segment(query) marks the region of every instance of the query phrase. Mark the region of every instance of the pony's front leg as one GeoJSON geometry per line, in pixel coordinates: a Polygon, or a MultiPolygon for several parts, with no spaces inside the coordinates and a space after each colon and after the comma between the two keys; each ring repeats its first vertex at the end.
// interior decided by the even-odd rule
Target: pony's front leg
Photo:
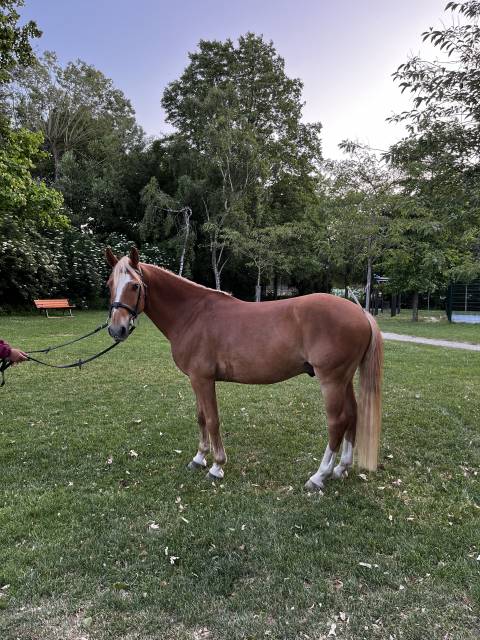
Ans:
{"type": "Polygon", "coordinates": [[[189,470],[207,469],[206,455],[209,453],[210,447],[208,434],[207,432],[205,416],[201,408],[199,401],[197,396],[197,420],[200,432],[199,444],[197,453],[187,466],[189,470]]]}
{"type": "Polygon", "coordinates": [[[197,454],[192,461],[196,464],[204,466],[205,455],[208,451],[208,439],[213,451],[214,463],[210,469],[208,476],[213,480],[218,480],[224,477],[223,465],[225,464],[227,459],[220,433],[220,428],[214,381],[209,379],[191,377],[191,383],[197,399],[197,409],[201,431],[200,446],[197,454]],[[205,429],[202,432],[202,423],[205,429]]]}

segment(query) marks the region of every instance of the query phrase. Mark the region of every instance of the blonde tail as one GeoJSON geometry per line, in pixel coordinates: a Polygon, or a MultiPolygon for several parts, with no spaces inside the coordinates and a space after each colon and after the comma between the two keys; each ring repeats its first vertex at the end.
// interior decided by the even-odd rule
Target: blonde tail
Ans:
{"type": "Polygon", "coordinates": [[[383,370],[383,338],[376,322],[369,312],[365,313],[371,327],[371,338],[369,346],[360,365],[360,383],[356,439],[356,453],[357,463],[359,467],[372,471],[376,471],[381,428],[382,395],[381,397],[383,370]]]}

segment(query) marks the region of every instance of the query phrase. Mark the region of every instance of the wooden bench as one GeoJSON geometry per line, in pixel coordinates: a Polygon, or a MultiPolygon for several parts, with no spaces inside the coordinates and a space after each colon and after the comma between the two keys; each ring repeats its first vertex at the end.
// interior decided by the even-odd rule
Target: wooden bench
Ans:
{"type": "MultiPolygon", "coordinates": [[[[75,305],[70,305],[68,299],[44,299],[40,300],[34,300],[34,303],[37,309],[45,311],[47,318],[50,318],[48,311],[54,309],[62,310],[64,316],[67,309],[69,312],[69,317],[73,317],[71,309],[75,308],[75,305]]],[[[51,316],[54,317],[59,317],[57,316],[51,316]]]]}

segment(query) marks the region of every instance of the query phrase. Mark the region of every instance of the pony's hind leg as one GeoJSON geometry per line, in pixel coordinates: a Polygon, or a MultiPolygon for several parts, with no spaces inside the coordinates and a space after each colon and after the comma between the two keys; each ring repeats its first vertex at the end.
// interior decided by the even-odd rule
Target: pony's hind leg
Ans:
{"type": "Polygon", "coordinates": [[[191,383],[197,398],[198,415],[203,417],[199,422],[201,430],[201,442],[199,450],[192,462],[203,465],[209,442],[213,451],[214,463],[209,471],[209,478],[216,480],[222,479],[224,475],[223,466],[227,460],[220,432],[220,428],[214,380],[202,378],[191,378],[191,383]],[[204,429],[202,432],[202,425],[204,425],[204,429]]]}
{"type": "Polygon", "coordinates": [[[321,385],[322,392],[325,400],[328,426],[328,443],[321,463],[316,473],[312,475],[305,485],[305,488],[309,491],[314,491],[323,490],[325,481],[332,476],[334,470],[336,454],[342,441],[344,434],[351,425],[355,417],[352,405],[349,401],[349,389],[351,382],[346,384],[343,382],[330,382],[321,385]]]}
{"type": "Polygon", "coordinates": [[[198,398],[197,399],[197,420],[200,432],[199,443],[197,453],[187,466],[187,468],[191,470],[204,469],[207,467],[206,456],[209,452],[210,448],[205,416],[200,405],[198,398]]]}

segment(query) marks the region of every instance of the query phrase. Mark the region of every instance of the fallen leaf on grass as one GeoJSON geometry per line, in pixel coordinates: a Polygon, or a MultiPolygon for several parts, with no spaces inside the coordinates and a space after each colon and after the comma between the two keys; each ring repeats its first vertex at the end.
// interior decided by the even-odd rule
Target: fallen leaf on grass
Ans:
{"type": "Polygon", "coordinates": [[[359,562],[358,564],[363,567],[371,569],[372,567],[373,566],[369,563],[363,562],[359,562]]]}
{"type": "Polygon", "coordinates": [[[138,458],[138,454],[134,449],[130,450],[128,454],[130,458],[134,459],[138,458]]]}
{"type": "Polygon", "coordinates": [[[92,625],[93,621],[92,617],[87,617],[83,619],[81,623],[83,627],[88,628],[90,628],[92,625]]]}
{"type": "Polygon", "coordinates": [[[359,473],[359,478],[360,478],[365,481],[367,481],[367,477],[366,474],[362,473],[360,475],[359,473]]]}
{"type": "Polygon", "coordinates": [[[330,629],[328,633],[328,637],[336,636],[336,623],[332,623],[330,629]]]}
{"type": "Polygon", "coordinates": [[[154,523],[150,523],[149,528],[153,530],[157,530],[159,529],[159,525],[157,523],[153,522],[154,523]]]}
{"type": "Polygon", "coordinates": [[[113,457],[110,455],[107,459],[105,464],[110,465],[113,463],[113,457]]]}

